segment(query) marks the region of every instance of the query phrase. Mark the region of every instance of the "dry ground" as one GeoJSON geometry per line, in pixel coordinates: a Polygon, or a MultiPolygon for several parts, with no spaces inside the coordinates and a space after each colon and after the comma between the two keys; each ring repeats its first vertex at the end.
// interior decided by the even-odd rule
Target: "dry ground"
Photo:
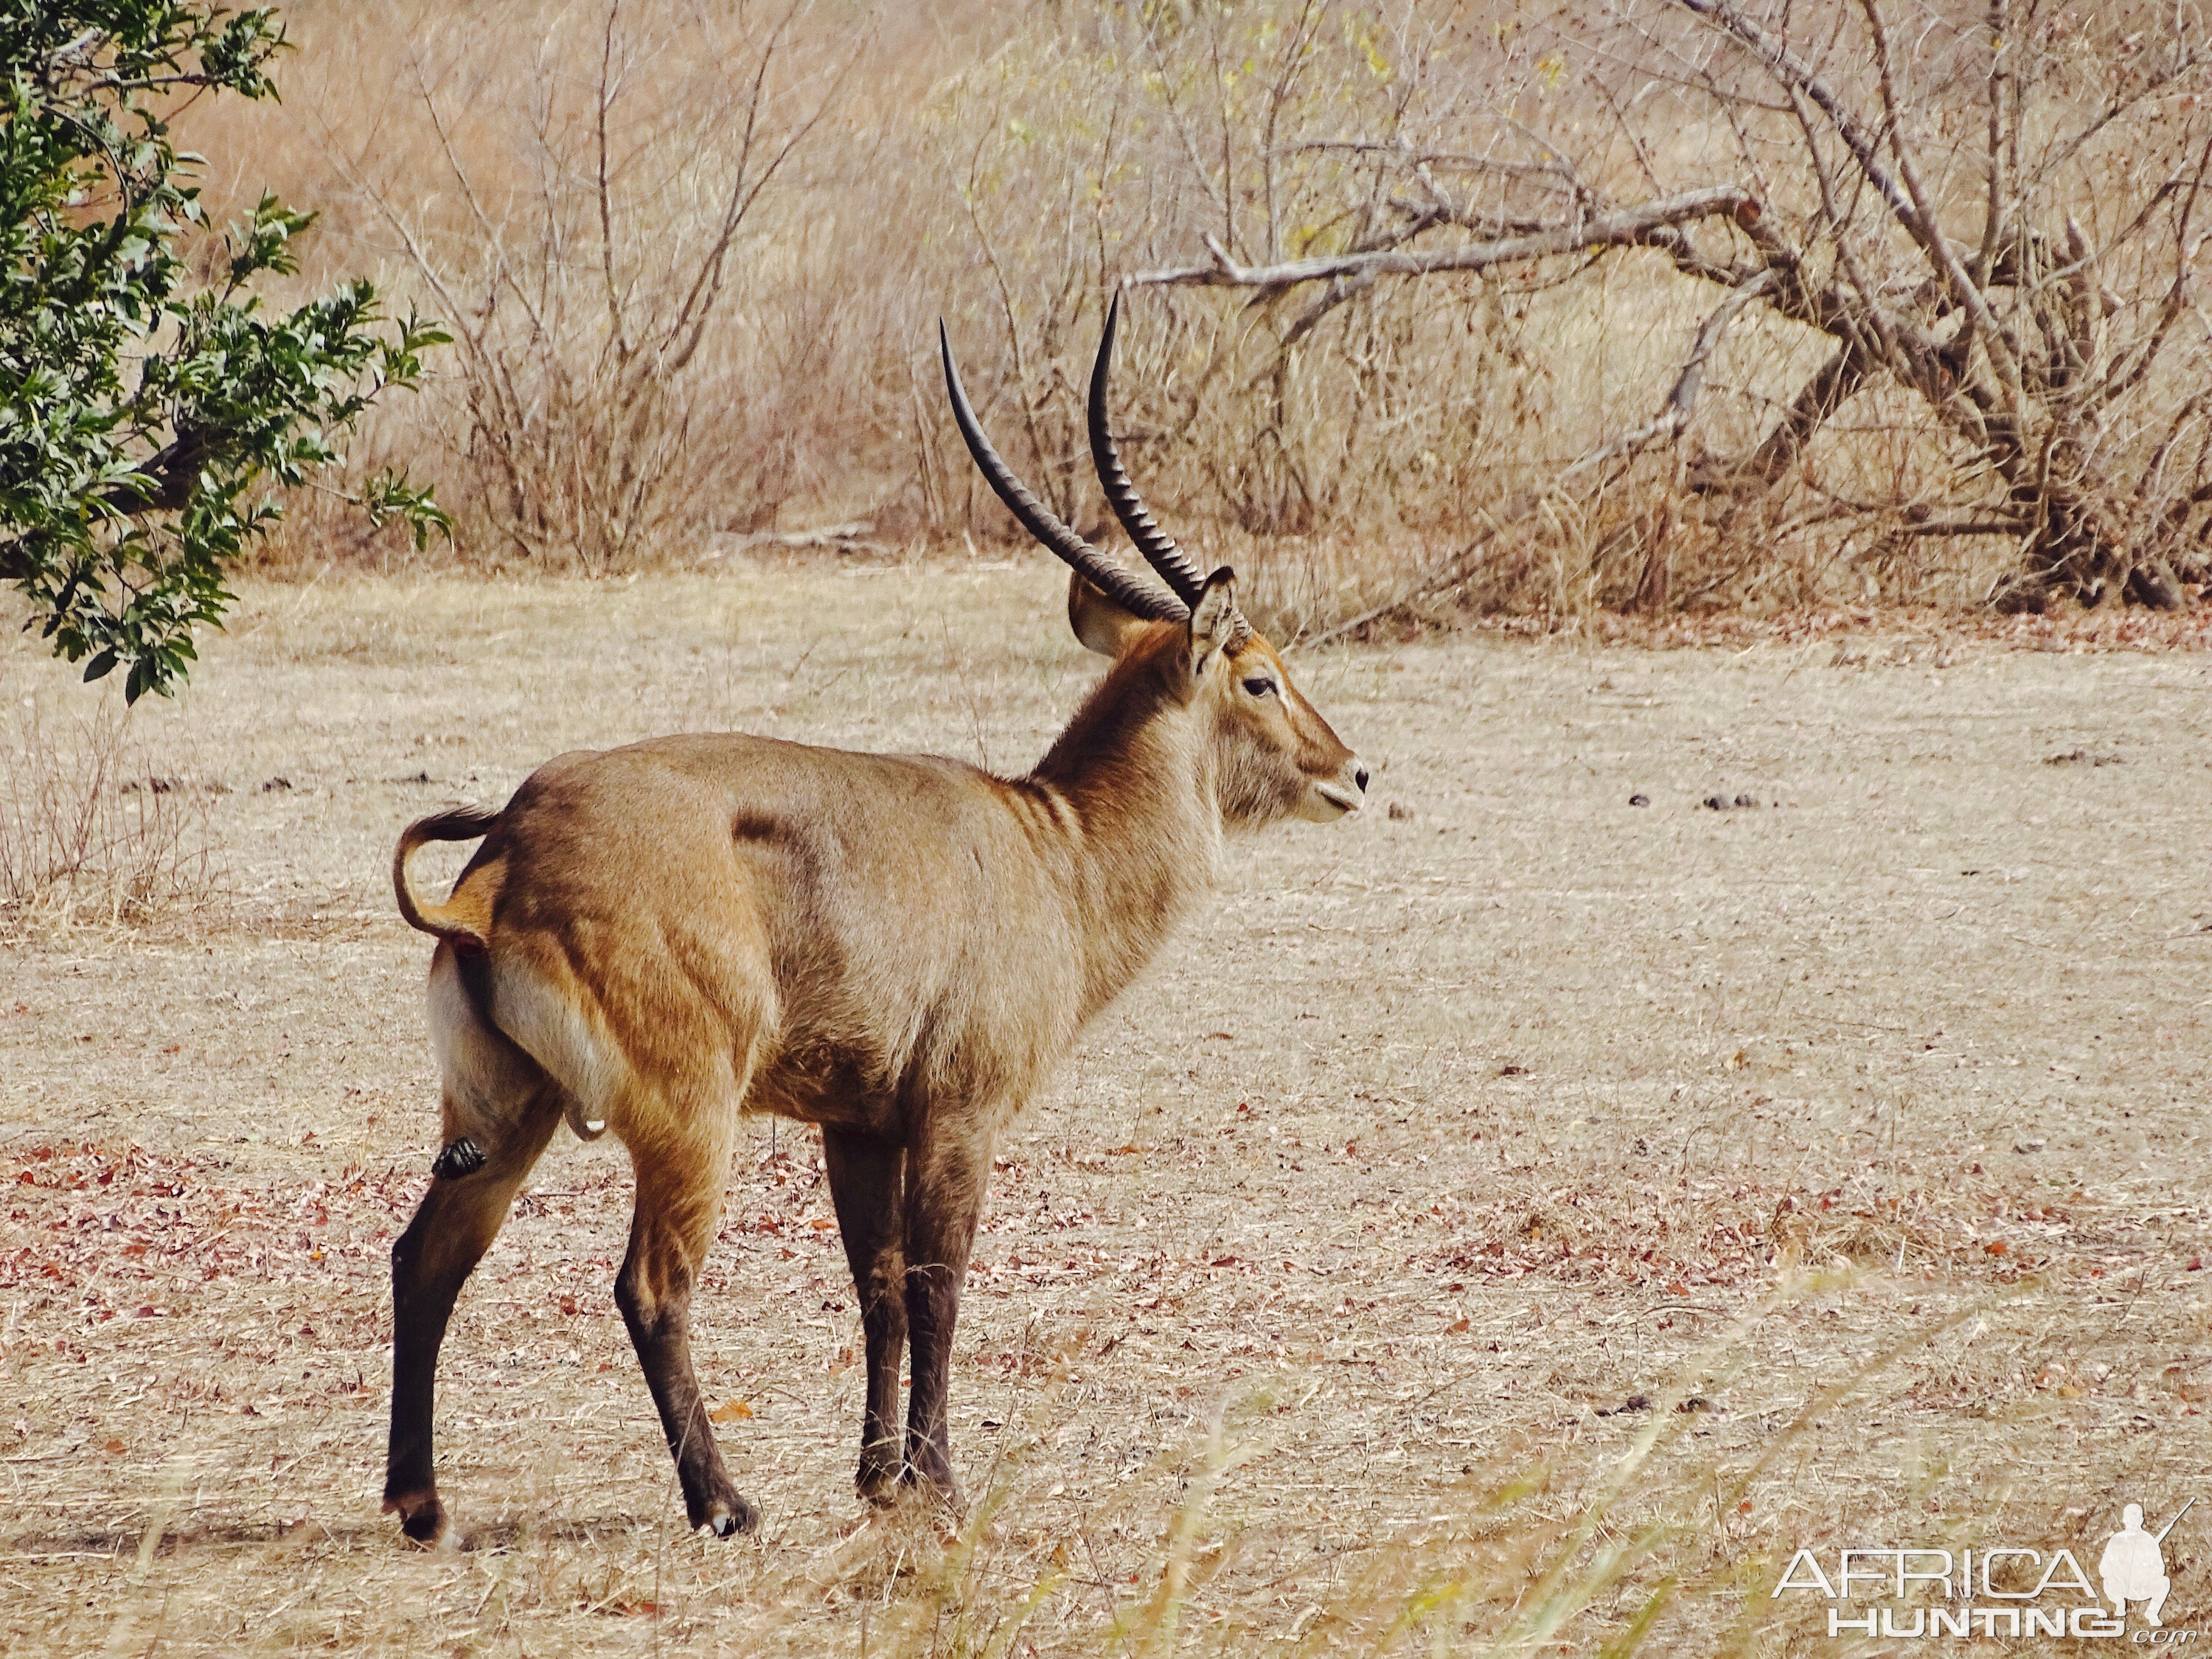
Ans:
{"type": "MultiPolygon", "coordinates": [[[[495,800],[551,752],[699,726],[1026,764],[1091,672],[1064,630],[1053,570],[1034,557],[1003,567],[769,570],[599,585],[339,582],[254,588],[181,704],[138,717],[157,769],[203,805],[224,879],[204,910],[136,933],[43,929],[0,952],[0,1644],[9,1651],[885,1652],[1596,1648],[1646,1613],[1654,1651],[1826,1647],[1818,1601],[1768,1592],[1801,1544],[2095,1542],[2128,1498],[2163,1516],[2208,1485],[2207,1003],[2212,655],[2066,652],[1881,634],[1668,652],[1476,636],[1299,659],[1302,683],[1381,771],[1370,813],[1238,846],[1215,911],[1106,1019],[1006,1146],[960,1333],[954,1435],[977,1519],[951,1547],[910,1524],[855,1528],[856,1320],[810,1136],[761,1121],[738,1164],[699,1313],[699,1363],[763,1532],[731,1545],[692,1540],[610,1291],[627,1212],[621,1153],[562,1140],[462,1304],[443,1374],[441,1469],[467,1550],[413,1553],[377,1512],[388,1358],[385,1251],[424,1183],[435,1111],[417,988],[428,951],[392,914],[386,860],[404,821],[454,796],[495,800]]],[[[2176,1626],[2212,1621],[2212,1556],[2200,1510],[2166,1543],[2176,1626]]],[[[85,699],[27,641],[0,655],[0,710],[85,699]]]]}

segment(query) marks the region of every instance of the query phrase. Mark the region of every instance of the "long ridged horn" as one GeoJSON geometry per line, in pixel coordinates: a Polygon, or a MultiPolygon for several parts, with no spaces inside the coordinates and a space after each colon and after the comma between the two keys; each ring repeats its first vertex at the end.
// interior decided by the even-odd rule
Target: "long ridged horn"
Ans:
{"type": "Polygon", "coordinates": [[[1117,289],[1109,312],[1090,383],[1088,402],[1088,432],[1095,466],[1104,493],[1116,517],[1143,558],[1188,605],[1194,605],[1204,586],[1205,576],[1152,517],[1121,461],[1111,430],[1108,409],[1108,385],[1121,296],[1117,289]]]}
{"type": "Polygon", "coordinates": [[[948,392],[957,424],[973,459],[995,493],[1024,529],[1117,605],[1134,615],[1153,620],[1180,622],[1188,620],[1188,604],[1150,587],[1091,545],[1058,518],[1016,478],[981,429],[957,374],[944,320],[940,319],[940,347],[948,392]]]}

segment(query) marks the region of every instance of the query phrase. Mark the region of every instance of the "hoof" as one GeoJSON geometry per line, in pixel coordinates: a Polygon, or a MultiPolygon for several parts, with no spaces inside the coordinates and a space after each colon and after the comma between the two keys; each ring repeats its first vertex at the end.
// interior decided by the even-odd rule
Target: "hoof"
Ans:
{"type": "Polygon", "coordinates": [[[399,1494],[387,1494],[382,1504],[383,1512],[399,1514],[404,1535],[411,1541],[426,1547],[436,1545],[444,1534],[447,1522],[442,1506],[434,1492],[416,1492],[399,1494]]]}
{"type": "Polygon", "coordinates": [[[758,1528],[760,1518],[757,1510],[741,1497],[735,1497],[726,1502],[717,1502],[703,1516],[693,1517],[694,1531],[706,1530],[716,1538],[726,1540],[742,1534],[751,1534],[758,1528]]]}
{"type": "Polygon", "coordinates": [[[895,1458],[886,1459],[863,1454],[856,1475],[855,1488],[859,1496],[870,1505],[880,1509],[890,1509],[898,1503],[905,1481],[905,1471],[902,1462],[895,1458]]]}

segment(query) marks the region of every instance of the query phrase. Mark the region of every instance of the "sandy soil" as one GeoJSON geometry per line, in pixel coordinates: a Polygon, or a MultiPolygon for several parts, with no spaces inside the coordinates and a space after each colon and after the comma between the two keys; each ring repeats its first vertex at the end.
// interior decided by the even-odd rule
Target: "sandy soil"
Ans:
{"type": "MultiPolygon", "coordinates": [[[[1403,1650],[1437,1639],[1584,1652],[1628,1632],[1657,1652],[1826,1647],[1822,1601],[1771,1590],[1793,1551],[1875,1543],[2097,1548],[2131,1500],[2163,1524],[2212,1466],[2208,1279],[2212,655],[2074,652],[1878,634],[1672,652],[1475,636],[1294,658],[1301,684],[1379,769],[1370,812],[1240,844],[1214,909],[1095,1030],[1006,1145],[961,1325],[954,1449],[977,1513],[950,1544],[908,1518],[868,1527],[849,1484],[860,1408],[856,1319],[811,1136],[757,1122],[697,1309],[701,1370],[763,1533],[731,1545],[692,1540],[610,1290],[628,1213],[620,1151],[562,1139],[462,1304],[442,1371],[441,1471],[467,1549],[416,1554],[377,1513],[388,1358],[385,1252],[424,1184],[436,1123],[419,987],[428,951],[392,911],[386,864],[404,822],[455,797],[495,800],[550,753],[700,726],[1026,765],[1091,676],[1042,559],[996,567],[769,570],[600,585],[355,582],[254,587],[181,702],[137,719],[151,771],[176,781],[219,859],[220,891],[145,929],[33,927],[0,951],[0,1644],[11,1651],[793,1651],[1403,1650]]],[[[88,697],[13,631],[0,665],[0,720],[63,719],[88,697]]],[[[2166,1541],[2170,1626],[2212,1622],[2212,1513],[2201,1506],[2166,1541]]]]}

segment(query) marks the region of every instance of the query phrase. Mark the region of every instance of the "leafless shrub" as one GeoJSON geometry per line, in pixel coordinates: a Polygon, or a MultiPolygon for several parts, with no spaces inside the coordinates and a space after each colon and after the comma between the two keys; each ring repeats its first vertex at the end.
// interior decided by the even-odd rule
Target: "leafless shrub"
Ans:
{"type": "MultiPolygon", "coordinates": [[[[195,136],[210,152],[246,155],[295,193],[335,202],[324,236],[383,250],[388,281],[458,323],[457,392],[396,411],[363,441],[364,455],[441,447],[465,555],[610,568],[641,558],[688,558],[714,536],[861,520],[878,534],[1006,531],[945,421],[930,324],[949,318],[995,433],[1062,513],[1097,523],[1078,396],[1108,293],[1129,271],[1171,258],[1230,212],[1238,247],[1310,246],[1331,179],[1310,170],[1255,210],[1210,157],[1241,172],[1271,145],[1402,97],[1364,23],[1331,6],[1152,18],[1128,9],[993,15],[987,52],[967,33],[887,13],[857,49],[844,21],[802,7],[748,32],[654,0],[570,12],[523,0],[448,15],[422,9],[404,31],[302,0],[289,107],[316,112],[314,147],[282,122],[195,136]],[[767,185],[739,217],[712,324],[672,347],[655,343],[720,238],[741,154],[732,118],[714,119],[709,100],[760,116],[750,179],[767,185]],[[1215,96],[1212,67],[1246,60],[1215,96]]],[[[1214,295],[1191,295],[1132,319],[1116,399],[1132,454],[1164,506],[1218,541],[1298,619],[1333,617],[1419,564],[1377,559],[1376,538],[1409,532],[1413,552],[1462,520],[1499,438],[1535,419],[1525,298],[1492,283],[1469,294],[1395,284],[1364,295],[1345,313],[1360,325],[1284,345],[1214,295]]],[[[301,533],[324,530],[306,503],[301,533]]]]}
{"type": "MultiPolygon", "coordinates": [[[[477,534],[532,561],[605,571],[629,566],[649,544],[772,520],[793,458],[781,395],[810,384],[831,327],[826,307],[782,304],[773,370],[745,359],[732,341],[763,343],[740,314],[807,258],[805,222],[788,214],[762,231],[775,191],[799,189],[794,162],[838,101],[854,58],[850,45],[794,53],[796,0],[772,16],[640,0],[568,8],[519,0],[423,21],[400,69],[402,114],[416,142],[390,156],[372,143],[344,159],[353,185],[456,337],[460,405],[437,418],[477,534]]],[[[367,135],[331,132],[334,149],[367,135]]]]}
{"type": "Polygon", "coordinates": [[[85,714],[54,723],[33,702],[11,714],[0,729],[0,937],[85,925],[140,926],[204,905],[214,891],[215,876],[205,798],[182,779],[156,775],[143,748],[131,736],[128,716],[111,698],[85,714]]]}

